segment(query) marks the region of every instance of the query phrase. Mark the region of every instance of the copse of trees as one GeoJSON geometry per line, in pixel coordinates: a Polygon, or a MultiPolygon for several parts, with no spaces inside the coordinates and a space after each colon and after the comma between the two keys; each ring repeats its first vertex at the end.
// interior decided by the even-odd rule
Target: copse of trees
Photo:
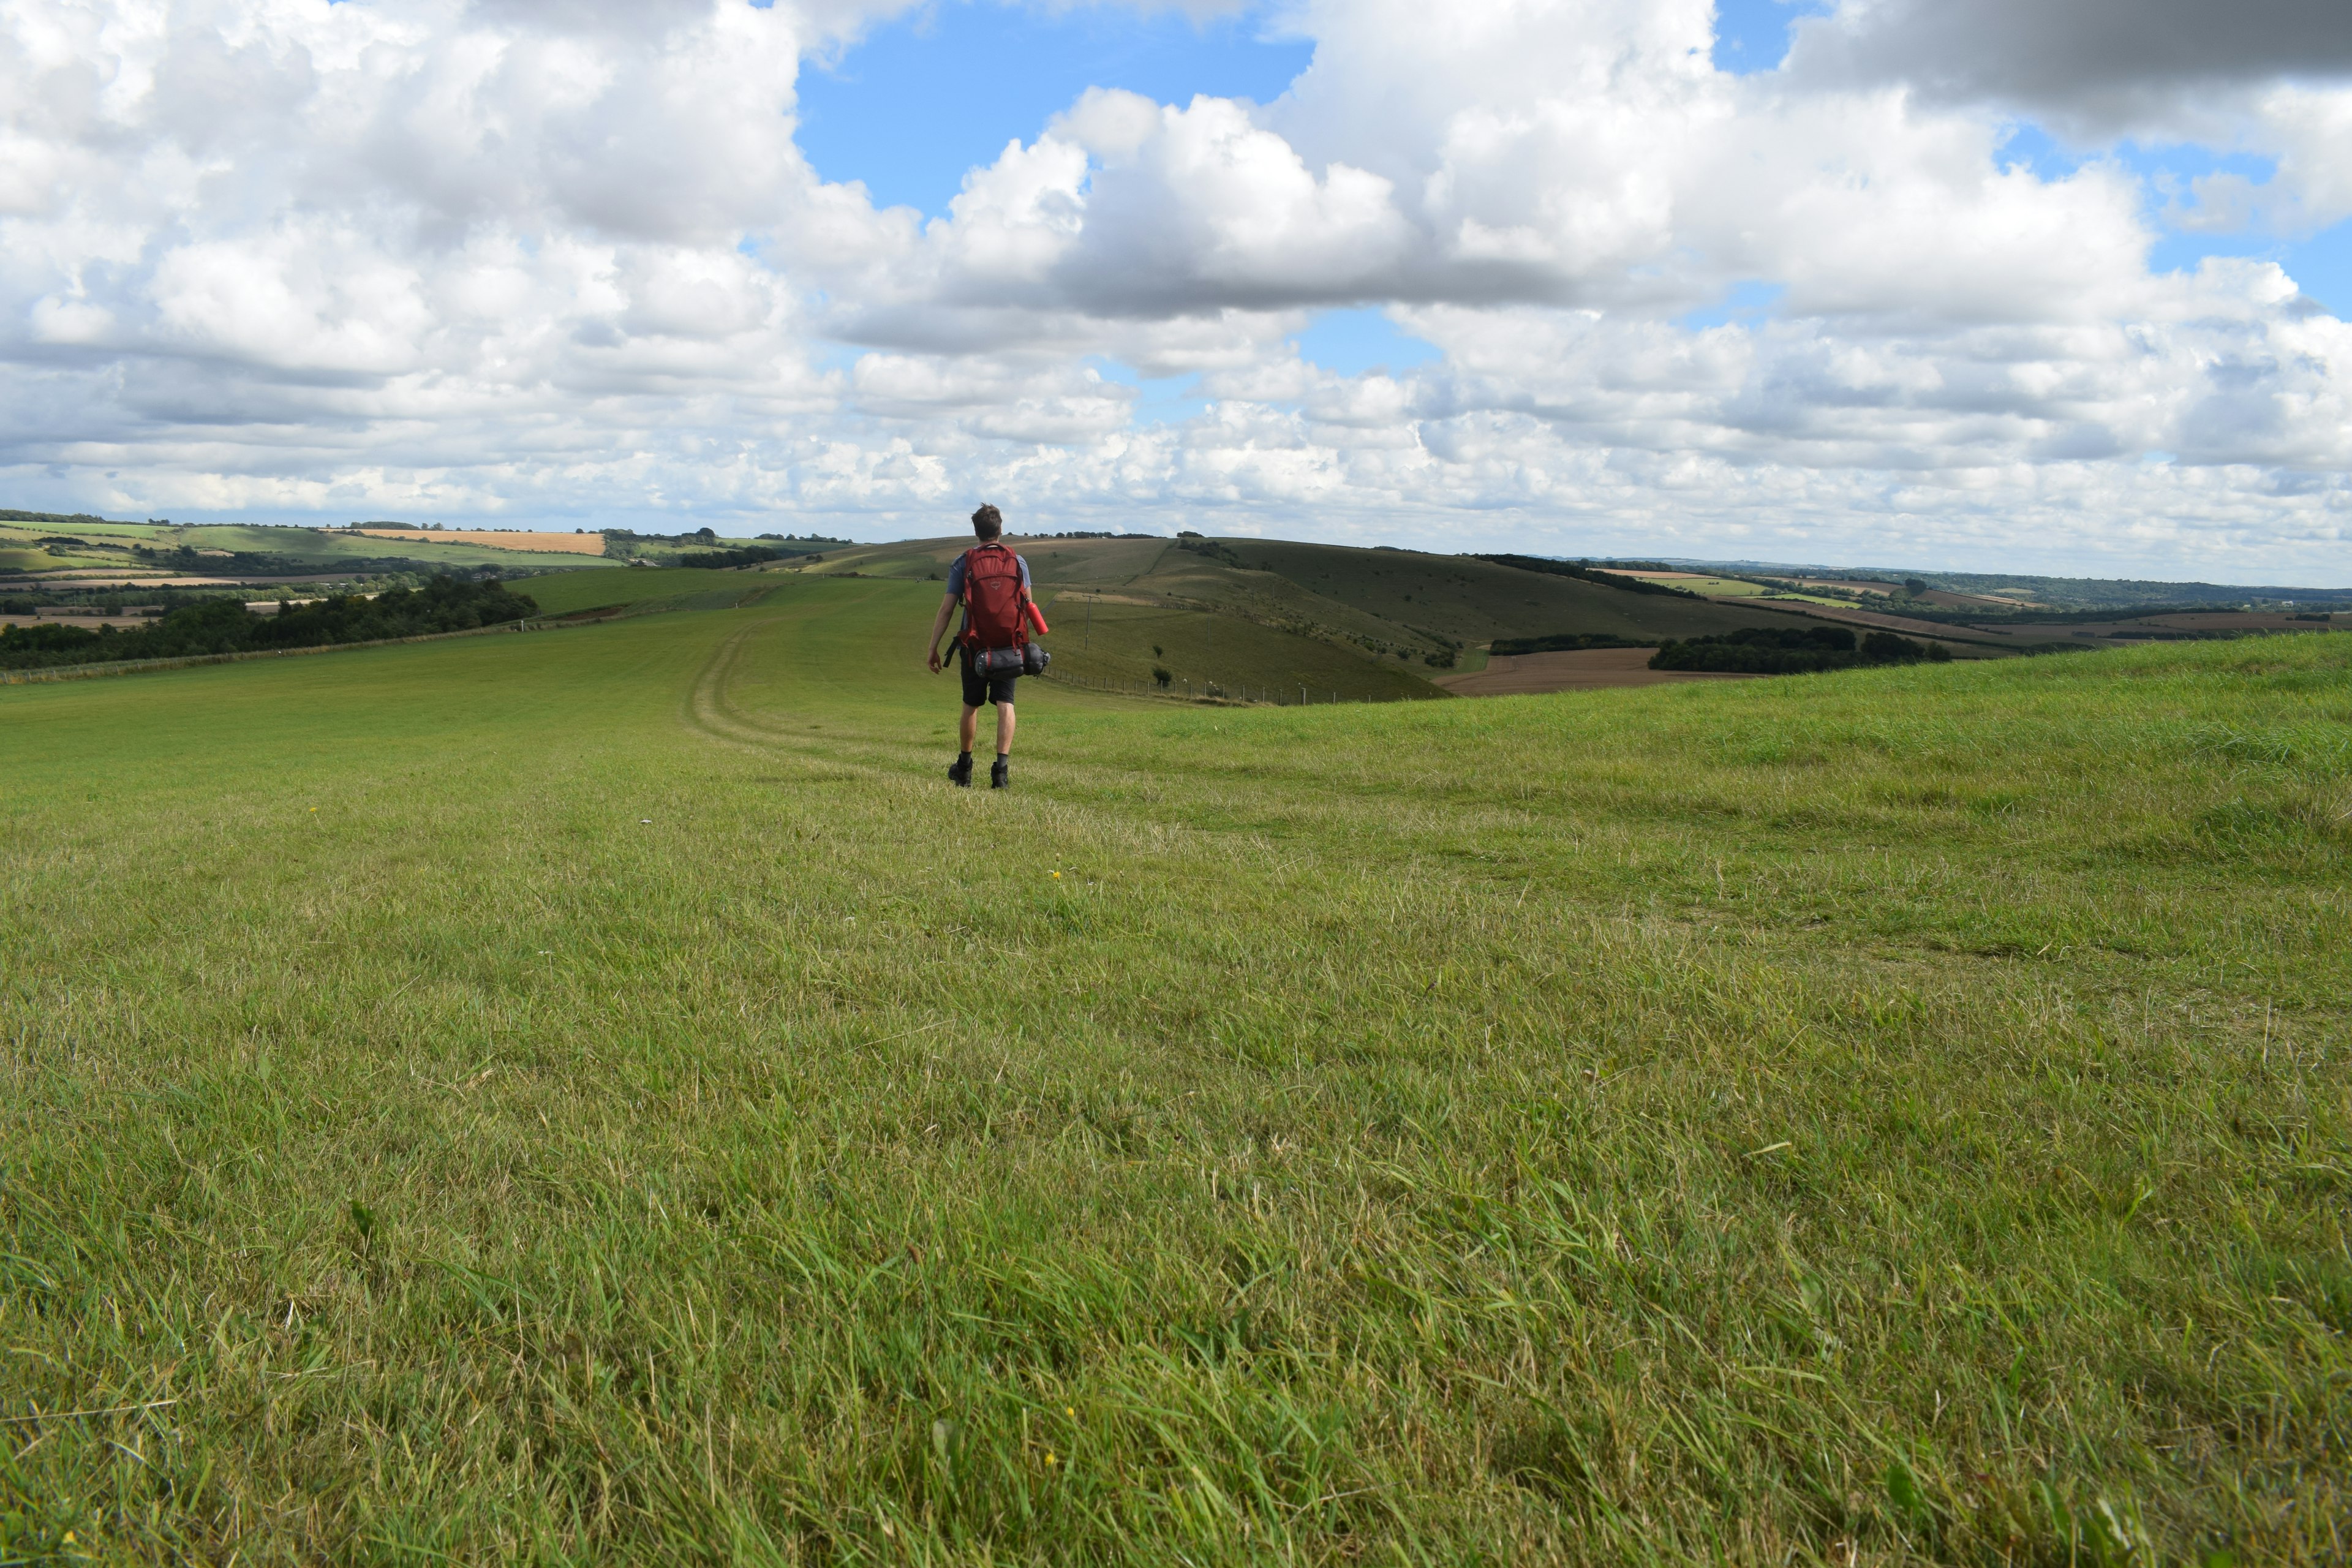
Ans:
{"type": "Polygon", "coordinates": [[[1940,643],[1925,645],[1892,633],[1872,630],[1857,640],[1853,631],[1841,626],[1819,626],[1804,628],[1751,627],[1726,634],[1664,643],[1648,663],[1652,669],[1770,675],[1815,672],[1864,667],[1950,659],[1950,650],[1940,643]]]}
{"type": "Polygon", "coordinates": [[[626,529],[609,528],[599,531],[602,536],[609,541],[655,542],[664,542],[673,544],[716,543],[718,537],[714,530],[707,527],[695,531],[671,535],[647,534],[626,529]]]}
{"type": "Polygon", "coordinates": [[[278,616],[256,616],[236,599],[209,599],[173,610],[150,626],[128,631],[104,626],[95,630],[55,623],[0,629],[0,668],[26,668],[327,646],[461,631],[517,622],[538,613],[536,603],[497,581],[476,582],[438,575],[418,589],[391,589],[373,598],[341,595],[301,605],[287,605],[278,616]]]}
{"type": "Polygon", "coordinates": [[[807,557],[810,545],[845,544],[853,542],[813,533],[805,536],[769,532],[755,537],[782,548],[769,548],[763,544],[729,545],[709,527],[673,535],[641,533],[628,529],[610,528],[596,531],[605,542],[605,554],[614,557],[628,557],[649,546],[695,547],[708,545],[711,549],[656,563],[692,567],[733,566],[787,557],[807,557]]]}
{"type": "Polygon", "coordinates": [[[678,556],[675,563],[679,567],[712,569],[752,565],[782,558],[788,552],[761,547],[747,547],[730,550],[692,552],[678,556]]]}
{"type": "Polygon", "coordinates": [[[1645,646],[1633,640],[1609,634],[1565,633],[1526,637],[1496,638],[1489,647],[1493,655],[1506,656],[1559,651],[1579,651],[1645,646]]]}
{"type": "Polygon", "coordinates": [[[1208,540],[1199,533],[1180,532],[1176,548],[1181,551],[1193,553],[1235,567],[1244,567],[1245,564],[1240,556],[1222,542],[1208,540]]]}

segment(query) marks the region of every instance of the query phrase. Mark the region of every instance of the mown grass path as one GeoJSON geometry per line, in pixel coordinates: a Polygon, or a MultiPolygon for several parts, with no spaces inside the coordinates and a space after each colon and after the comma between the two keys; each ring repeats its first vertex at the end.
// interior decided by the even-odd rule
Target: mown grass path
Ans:
{"type": "Polygon", "coordinates": [[[935,590],[859,580],[790,584],[759,608],[0,693],[0,1558],[883,1562],[1785,1562],[2338,1561],[2349,1549],[2346,853],[2352,792],[2352,637],[2330,637],[1557,699],[1199,712],[1027,688],[1014,791],[955,793],[942,780],[953,690],[911,668],[935,590]]]}

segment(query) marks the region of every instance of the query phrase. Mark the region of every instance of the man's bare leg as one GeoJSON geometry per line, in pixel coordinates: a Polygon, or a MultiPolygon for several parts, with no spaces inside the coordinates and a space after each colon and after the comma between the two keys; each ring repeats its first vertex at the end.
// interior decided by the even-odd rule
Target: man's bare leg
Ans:
{"type": "Polygon", "coordinates": [[[967,754],[971,752],[976,733],[976,719],[978,709],[970,705],[963,707],[960,727],[961,751],[967,754]]]}
{"type": "Polygon", "coordinates": [[[1015,728],[1014,708],[1011,703],[998,704],[996,730],[997,755],[991,772],[991,788],[1005,788],[1009,783],[1009,757],[1015,728]]]}

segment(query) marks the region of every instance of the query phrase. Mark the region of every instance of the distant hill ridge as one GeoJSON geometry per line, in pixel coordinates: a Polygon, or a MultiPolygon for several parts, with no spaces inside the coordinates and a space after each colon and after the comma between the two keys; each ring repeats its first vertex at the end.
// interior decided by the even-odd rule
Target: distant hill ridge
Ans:
{"type": "Polygon", "coordinates": [[[48,512],[0,509],[0,521],[34,522],[75,525],[105,524],[110,521],[92,514],[59,514],[48,512]]]}
{"type": "Polygon", "coordinates": [[[1962,594],[2025,593],[2053,609],[2096,609],[2237,606],[2248,604],[2339,604],[2352,608],[2352,587],[2223,584],[2193,581],[2168,581],[1939,571],[1914,567],[1833,566],[1748,561],[1709,561],[1674,558],[1639,562],[1595,557],[1589,564],[1622,571],[1660,570],[1777,578],[1807,577],[1857,583],[1899,583],[1914,578],[1936,589],[1962,594]]]}

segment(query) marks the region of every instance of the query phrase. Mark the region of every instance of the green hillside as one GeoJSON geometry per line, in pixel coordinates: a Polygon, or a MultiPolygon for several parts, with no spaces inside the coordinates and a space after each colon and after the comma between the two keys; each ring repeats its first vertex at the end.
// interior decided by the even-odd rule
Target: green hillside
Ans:
{"type": "Polygon", "coordinates": [[[184,542],[192,548],[280,556],[291,560],[325,563],[349,560],[413,561],[451,567],[496,566],[508,569],[572,570],[595,566],[598,557],[552,552],[520,552],[461,542],[449,542],[374,538],[344,531],[246,525],[207,525],[163,531],[170,542],[184,542]]]}
{"type": "MultiPolygon", "coordinates": [[[[1281,702],[1442,698],[1449,695],[1402,665],[1392,668],[1355,649],[1232,616],[1167,605],[1099,599],[1094,591],[1039,582],[1039,599],[1055,633],[1049,639],[1055,679],[1157,689],[1156,671],[1168,671],[1171,695],[1260,696],[1281,702]]],[[[821,568],[778,565],[743,570],[609,568],[532,579],[527,587],[547,616],[563,616],[606,608],[638,613],[725,608],[754,605],[804,575],[827,576],[821,568]]],[[[895,552],[884,559],[866,558],[828,576],[841,583],[850,572],[888,585],[883,599],[901,637],[897,657],[919,662],[922,637],[938,608],[944,584],[931,581],[923,553],[895,552]]]]}
{"type": "Polygon", "coordinates": [[[1539,698],[1274,710],[1197,708],[1028,686],[1012,791],[950,789],[953,682],[914,668],[925,583],[776,574],[756,606],[0,691],[7,810],[0,813],[0,1561],[1129,1563],[2326,1563],[2352,1511],[2352,1047],[2345,880],[2352,634],[1539,698]]]}
{"type": "MultiPolygon", "coordinates": [[[[1013,540],[1040,584],[1111,590],[1277,621],[1310,623],[1345,637],[1360,635],[1428,649],[1506,637],[1576,631],[1660,639],[1721,633],[1745,626],[1790,625],[1789,614],[1675,596],[1637,595],[1562,576],[1518,570],[1467,557],[1296,542],[1240,540],[1013,540]]],[[[971,541],[952,538],[836,552],[820,570],[913,577],[940,576],[971,541]]]]}
{"type": "Polygon", "coordinates": [[[1216,693],[1279,702],[1435,699],[1451,695],[1426,680],[1427,668],[1371,658],[1357,648],[1230,615],[1101,601],[1086,592],[1040,589],[1055,635],[1048,638],[1055,678],[1149,685],[1158,670],[1169,672],[1171,691],[1216,693]]]}
{"type": "MultiPolygon", "coordinates": [[[[593,609],[624,609],[640,612],[730,608],[756,602],[781,580],[766,574],[730,569],[635,568],[608,566],[531,578],[519,589],[531,595],[545,616],[565,616],[593,609]]],[[[910,644],[919,639],[919,632],[908,636],[910,644]]]]}
{"type": "Polygon", "coordinates": [[[1368,551],[1312,544],[1223,541],[1221,545],[1250,569],[1275,574],[1325,601],[1340,603],[1391,624],[1465,642],[1555,633],[1595,633],[1644,641],[1713,635],[1747,626],[1791,625],[1788,615],[1680,596],[1641,595],[1563,576],[1529,572],[1468,558],[1398,551],[1368,551]]]}
{"type": "MultiPolygon", "coordinates": [[[[1792,622],[1790,614],[1676,596],[1641,594],[1464,557],[1240,539],[1016,539],[1060,633],[1092,610],[1095,631],[1083,647],[1063,634],[1051,644],[1062,671],[1100,679],[1149,681],[1155,668],[1168,668],[1174,681],[1375,700],[1447,695],[1427,679],[1494,637],[1588,632],[1644,643],[1792,622]]],[[[835,551],[812,573],[940,581],[969,539],[942,539],[835,551]]]]}
{"type": "Polygon", "coordinates": [[[49,572],[87,568],[127,569],[134,563],[130,548],[135,543],[148,543],[153,530],[119,525],[19,520],[0,521],[0,572],[49,572]]]}

